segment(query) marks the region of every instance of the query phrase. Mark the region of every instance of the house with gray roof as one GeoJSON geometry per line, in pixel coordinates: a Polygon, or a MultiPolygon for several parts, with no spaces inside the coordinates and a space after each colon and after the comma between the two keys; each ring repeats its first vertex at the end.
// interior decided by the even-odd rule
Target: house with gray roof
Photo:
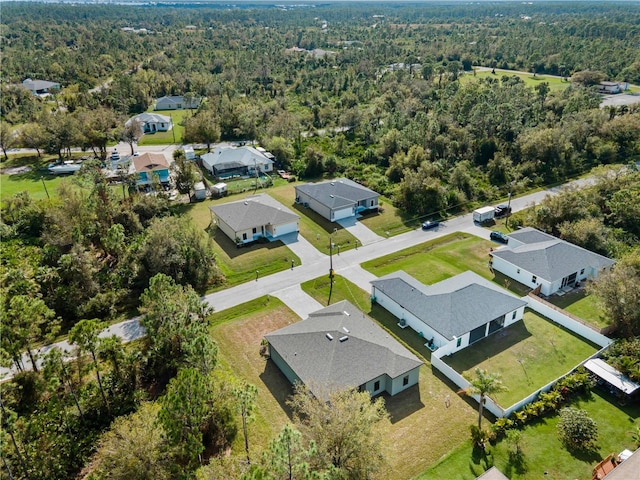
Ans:
{"type": "Polygon", "coordinates": [[[522,319],[526,302],[495,284],[472,272],[468,271],[429,286],[423,284],[402,270],[371,281],[372,287],[372,300],[397,317],[402,328],[410,327],[426,339],[426,345],[432,350],[445,349],[447,354],[460,350],[497,331],[522,319]]]}
{"type": "Polygon", "coordinates": [[[533,228],[527,227],[514,232],[508,235],[509,239],[508,246],[499,249],[492,252],[492,268],[521,283],[534,289],[539,287],[541,294],[548,296],[564,289],[571,288],[581,281],[596,278],[604,270],[611,268],[615,262],[608,258],[575,245],[533,228]]]}
{"type": "Polygon", "coordinates": [[[215,221],[219,229],[223,231],[228,237],[238,245],[252,242],[260,238],[265,238],[271,241],[276,240],[287,234],[299,232],[299,216],[265,193],[248,197],[243,200],[211,206],[210,209],[215,217],[215,221]]]}
{"type": "Polygon", "coordinates": [[[378,210],[378,200],[379,194],[347,178],[341,178],[324,182],[303,184],[295,187],[296,196],[295,202],[310,208],[325,218],[332,222],[351,217],[369,210],[378,210]]]}
{"type": "Polygon", "coordinates": [[[154,110],[173,110],[192,109],[196,109],[200,106],[202,99],[199,97],[190,97],[185,100],[185,96],[164,96],[157,99],[155,104],[154,110]]]}
{"type": "Polygon", "coordinates": [[[31,91],[34,95],[43,96],[49,94],[53,90],[59,90],[61,87],[59,83],[55,82],[48,81],[42,80],[34,80],[30,78],[26,78],[22,83],[23,86],[31,91]]]}
{"type": "Polygon", "coordinates": [[[423,363],[364,313],[347,301],[342,301],[312,313],[308,318],[266,335],[270,357],[291,383],[301,382],[310,388],[311,392],[319,398],[324,398],[329,391],[336,389],[356,388],[360,391],[367,391],[373,396],[386,392],[390,395],[395,395],[418,383],[419,370],[423,363]]]}
{"type": "Polygon", "coordinates": [[[153,133],[171,130],[173,125],[171,117],[154,113],[150,113],[144,112],[129,119],[125,124],[125,126],[129,126],[133,122],[138,122],[140,125],[143,133],[153,133]]]}
{"type": "Polygon", "coordinates": [[[244,177],[253,176],[257,173],[268,173],[273,172],[273,160],[267,154],[253,147],[247,146],[240,147],[230,146],[217,146],[214,151],[201,156],[202,165],[206,169],[215,177],[223,179],[237,177],[244,177]]]}

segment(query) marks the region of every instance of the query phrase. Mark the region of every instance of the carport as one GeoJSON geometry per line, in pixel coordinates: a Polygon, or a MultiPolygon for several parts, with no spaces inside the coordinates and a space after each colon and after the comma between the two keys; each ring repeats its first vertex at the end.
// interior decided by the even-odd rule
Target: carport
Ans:
{"type": "Polygon", "coordinates": [[[640,392],[640,386],[628,378],[619,371],[605,362],[602,359],[596,358],[587,361],[583,366],[604,382],[621,392],[627,395],[633,395],[640,392]]]}

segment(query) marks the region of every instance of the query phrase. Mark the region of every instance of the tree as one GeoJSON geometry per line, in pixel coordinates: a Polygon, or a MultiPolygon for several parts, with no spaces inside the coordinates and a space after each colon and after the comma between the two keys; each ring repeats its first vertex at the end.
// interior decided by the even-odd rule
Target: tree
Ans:
{"type": "Polygon", "coordinates": [[[64,392],[69,391],[73,399],[79,415],[82,420],[84,420],[84,413],[80,405],[75,386],[64,362],[64,356],[61,350],[57,347],[52,347],[47,353],[43,361],[44,376],[52,385],[61,384],[64,392]]]}
{"type": "Polygon", "coordinates": [[[382,398],[372,400],[368,392],[358,392],[354,390],[338,390],[312,394],[308,387],[298,384],[295,388],[295,392],[289,403],[294,412],[294,418],[305,438],[317,446],[313,469],[335,469],[338,476],[343,475],[349,478],[360,479],[368,478],[379,469],[385,460],[384,454],[385,432],[389,424],[389,417],[382,398]]]}
{"type": "Polygon", "coordinates": [[[215,262],[211,238],[202,230],[197,228],[188,218],[180,217],[155,218],[147,229],[145,237],[138,251],[138,258],[141,266],[140,275],[140,281],[146,283],[146,279],[160,273],[170,276],[178,283],[185,285],[191,285],[194,289],[202,291],[222,277],[215,262]]]}
{"type": "Polygon", "coordinates": [[[7,150],[14,147],[17,144],[18,136],[15,130],[5,121],[1,119],[0,124],[0,149],[2,149],[5,161],[8,160],[7,150]]]}
{"type": "MultiPolygon", "coordinates": [[[[9,307],[6,313],[6,322],[3,326],[2,344],[4,349],[18,355],[26,349],[34,371],[38,371],[36,356],[33,351],[35,343],[45,340],[50,340],[57,332],[59,328],[59,322],[55,320],[55,312],[49,308],[41,298],[33,298],[26,295],[15,295],[9,302],[9,307]]],[[[15,360],[15,355],[11,355],[15,360]]]]}
{"type": "Polygon", "coordinates": [[[171,380],[165,394],[160,400],[161,410],[159,414],[159,419],[167,434],[168,438],[172,445],[176,447],[178,454],[189,464],[193,464],[197,460],[201,465],[204,448],[203,439],[203,432],[209,420],[211,413],[209,402],[211,395],[211,381],[195,369],[186,368],[178,371],[177,376],[171,380]]]}
{"type": "Polygon", "coordinates": [[[605,74],[598,71],[585,70],[576,72],[571,76],[571,81],[580,85],[587,87],[597,85],[606,78],[605,74]]]}
{"type": "Polygon", "coordinates": [[[210,311],[201,301],[196,292],[190,287],[185,287],[176,284],[174,280],[163,274],[158,274],[151,279],[148,287],[141,296],[140,310],[142,314],[141,324],[145,327],[147,334],[145,338],[148,354],[160,373],[171,373],[180,366],[187,365],[205,374],[212,370],[217,361],[217,347],[208,333],[208,323],[206,318],[210,311]]]}
{"type": "Polygon", "coordinates": [[[557,426],[558,436],[567,449],[572,450],[590,450],[596,448],[598,435],[598,427],[596,422],[588,416],[587,412],[583,410],[570,407],[566,407],[560,410],[560,419],[557,426]]]}
{"type": "Polygon", "coordinates": [[[265,142],[266,149],[275,156],[277,161],[281,163],[283,166],[288,167],[293,159],[295,154],[294,148],[289,140],[283,137],[275,136],[265,142]]]}
{"type": "Polygon", "coordinates": [[[120,417],[115,420],[110,428],[100,439],[96,456],[96,473],[100,479],[119,480],[168,480],[174,477],[172,470],[172,453],[167,443],[166,435],[162,426],[158,421],[158,414],[161,406],[156,403],[145,403],[139,407],[137,412],[125,417],[120,417]]]}
{"type": "Polygon", "coordinates": [[[219,141],[221,134],[219,122],[215,113],[213,110],[203,110],[185,121],[185,128],[183,136],[183,141],[190,143],[204,143],[207,147],[207,151],[210,152],[212,144],[219,141]]]}
{"type": "Polygon", "coordinates": [[[248,423],[252,418],[252,414],[255,407],[255,402],[258,392],[257,388],[253,385],[242,381],[241,384],[234,388],[233,393],[237,403],[237,407],[241,416],[242,422],[244,439],[247,462],[249,464],[251,463],[249,449],[248,427],[248,423]]]}
{"type": "Polygon", "coordinates": [[[38,123],[28,123],[21,128],[20,133],[20,143],[26,148],[31,148],[36,150],[38,157],[41,157],[41,150],[46,147],[47,139],[47,135],[42,126],[38,123]]]}
{"type": "Polygon", "coordinates": [[[622,258],[610,271],[600,274],[597,279],[587,284],[587,291],[594,296],[612,322],[620,331],[623,336],[630,338],[640,333],[640,252],[635,251],[622,258]]]}
{"type": "Polygon", "coordinates": [[[470,382],[470,386],[467,388],[466,393],[480,396],[478,404],[478,429],[481,430],[482,426],[483,410],[486,396],[505,391],[507,388],[502,382],[499,374],[489,373],[485,370],[478,368],[476,368],[474,372],[474,377],[470,382]]]}
{"type": "Polygon", "coordinates": [[[97,319],[91,320],[81,320],[69,331],[69,339],[70,343],[77,345],[79,351],[77,356],[81,356],[83,352],[87,352],[91,354],[93,367],[95,371],[100,393],[105,406],[110,411],[110,407],[105,394],[100,373],[100,366],[97,359],[98,346],[100,340],[98,336],[103,329],[104,325],[97,319]]]}
{"type": "MultiPolygon", "coordinates": [[[[195,184],[200,178],[197,168],[194,163],[185,159],[183,155],[175,155],[174,152],[175,161],[171,168],[175,171],[175,181],[178,191],[182,194],[187,194],[191,192],[195,184]]],[[[181,152],[180,150],[176,150],[176,152],[181,152]]]]}
{"type": "Polygon", "coordinates": [[[125,142],[128,143],[131,149],[131,155],[135,154],[134,149],[134,143],[137,143],[143,134],[141,123],[133,119],[127,123],[126,123],[120,135],[120,139],[125,142]]]}

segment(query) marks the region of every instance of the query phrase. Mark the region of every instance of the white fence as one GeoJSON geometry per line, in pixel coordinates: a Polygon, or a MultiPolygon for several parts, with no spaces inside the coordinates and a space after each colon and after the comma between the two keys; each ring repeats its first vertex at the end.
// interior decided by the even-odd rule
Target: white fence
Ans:
{"type": "MultiPolygon", "coordinates": [[[[582,337],[602,348],[589,358],[593,358],[598,356],[614,341],[597,332],[568,316],[561,311],[531,296],[526,296],[522,299],[527,302],[529,308],[582,337]]],[[[548,392],[556,382],[573,371],[572,370],[550,382],[508,408],[504,409],[490,398],[486,396],[485,408],[497,417],[507,417],[527,404],[535,400],[541,391],[548,392]]],[[[449,353],[443,349],[434,351],[431,357],[432,366],[438,370],[461,389],[466,389],[470,386],[470,382],[443,361],[441,358],[449,353]]],[[[479,395],[473,395],[474,400],[479,401],[479,395]]],[[[581,365],[589,359],[584,360],[573,369],[581,365]]]]}

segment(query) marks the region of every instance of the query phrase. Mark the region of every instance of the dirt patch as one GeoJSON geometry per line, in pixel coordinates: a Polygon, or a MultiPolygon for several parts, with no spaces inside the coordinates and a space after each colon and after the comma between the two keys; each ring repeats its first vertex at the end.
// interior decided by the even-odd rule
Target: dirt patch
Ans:
{"type": "Polygon", "coordinates": [[[29,166],[19,166],[21,167],[16,167],[8,168],[1,170],[0,171],[1,174],[12,175],[23,174],[31,171],[33,169],[29,166]]]}

